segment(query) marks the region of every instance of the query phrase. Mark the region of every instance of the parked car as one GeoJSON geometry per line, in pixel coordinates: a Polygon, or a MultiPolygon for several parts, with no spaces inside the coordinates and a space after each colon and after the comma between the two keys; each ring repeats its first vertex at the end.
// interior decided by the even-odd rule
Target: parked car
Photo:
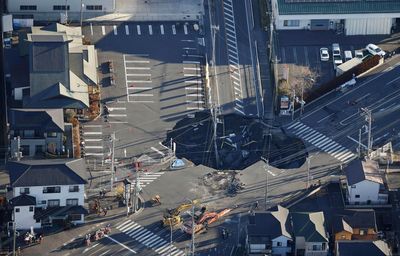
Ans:
{"type": "Polygon", "coordinates": [[[338,43],[333,43],[332,46],[332,55],[335,56],[341,56],[341,51],[340,47],[338,43]]]}
{"type": "Polygon", "coordinates": [[[352,59],[353,58],[352,53],[351,51],[344,51],[345,62],[346,62],[352,59]]]}
{"type": "Polygon", "coordinates": [[[355,57],[359,58],[363,58],[364,56],[363,51],[361,50],[355,50],[355,57]]]}
{"type": "Polygon", "coordinates": [[[334,69],[337,69],[335,68],[343,63],[343,61],[340,55],[334,55],[333,58],[334,69]]]}
{"type": "Polygon", "coordinates": [[[329,53],[327,48],[321,48],[320,51],[320,57],[321,61],[328,61],[329,59],[329,53]]]}
{"type": "Polygon", "coordinates": [[[384,51],[380,48],[374,44],[368,44],[366,47],[367,50],[373,55],[385,56],[386,52],[384,51]]]}

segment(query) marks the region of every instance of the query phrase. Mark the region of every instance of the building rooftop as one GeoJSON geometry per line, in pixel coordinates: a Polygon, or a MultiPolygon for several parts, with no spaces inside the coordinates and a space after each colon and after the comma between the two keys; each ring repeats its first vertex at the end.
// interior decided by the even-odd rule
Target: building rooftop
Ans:
{"type": "Polygon", "coordinates": [[[377,162],[376,161],[368,160],[363,161],[358,159],[354,159],[344,170],[346,175],[348,185],[350,186],[358,183],[365,180],[368,180],[376,183],[383,184],[383,179],[381,174],[379,171],[379,166],[377,162]]]}
{"type": "Polygon", "coordinates": [[[249,216],[248,232],[248,236],[269,237],[271,240],[280,236],[285,236],[291,239],[292,238],[291,234],[290,221],[288,221],[289,210],[283,207],[279,206],[278,207],[277,211],[265,212],[258,212],[253,215],[249,216]]]}
{"type": "Polygon", "coordinates": [[[10,201],[10,203],[13,207],[18,206],[32,206],[36,205],[36,198],[32,196],[23,194],[13,198],[10,201]]]}
{"type": "Polygon", "coordinates": [[[63,109],[10,109],[9,114],[9,121],[11,130],[19,129],[34,130],[42,130],[46,132],[64,132],[64,128],[63,109]]]}
{"type": "Polygon", "coordinates": [[[292,220],[293,226],[293,230],[294,236],[299,237],[304,237],[306,242],[328,242],[327,234],[325,228],[325,221],[323,212],[315,212],[311,213],[291,213],[292,220]]]}
{"type": "Polygon", "coordinates": [[[396,0],[385,0],[383,1],[363,0],[343,1],[337,0],[277,0],[279,13],[281,15],[285,15],[328,14],[356,14],[379,13],[400,13],[400,1],[396,0]]]}
{"type": "Polygon", "coordinates": [[[83,159],[72,160],[68,159],[47,159],[43,160],[26,160],[18,162],[10,161],[6,163],[6,169],[10,176],[10,182],[12,187],[46,186],[57,185],[63,185],[86,184],[87,173],[85,164],[83,159]]]}
{"type": "Polygon", "coordinates": [[[335,216],[332,224],[333,228],[333,232],[336,233],[342,231],[347,231],[352,234],[354,228],[361,228],[365,229],[368,228],[373,229],[377,232],[377,227],[376,220],[375,211],[371,209],[365,209],[360,210],[347,210],[342,214],[335,216]]]}
{"type": "Polygon", "coordinates": [[[391,255],[390,248],[386,242],[380,240],[376,241],[360,240],[342,240],[336,242],[336,256],[352,256],[356,255],[369,256],[386,256],[391,255]]]}

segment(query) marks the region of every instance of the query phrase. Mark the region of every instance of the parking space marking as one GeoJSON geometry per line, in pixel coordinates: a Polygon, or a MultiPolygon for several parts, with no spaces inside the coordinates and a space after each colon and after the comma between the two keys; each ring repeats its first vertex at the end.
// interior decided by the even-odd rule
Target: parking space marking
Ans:
{"type": "Polygon", "coordinates": [[[187,35],[188,33],[188,29],[186,24],[184,24],[184,34],[187,35]]]}
{"type": "Polygon", "coordinates": [[[141,30],[140,25],[137,25],[137,34],[140,35],[141,35],[141,30]]]}
{"type": "Polygon", "coordinates": [[[102,26],[102,35],[105,35],[106,34],[105,30],[105,26],[102,26]]]}
{"type": "Polygon", "coordinates": [[[164,26],[162,25],[160,25],[160,30],[162,35],[164,35],[164,26]]]}
{"type": "Polygon", "coordinates": [[[149,33],[151,36],[153,34],[152,25],[148,25],[149,33]]]}
{"type": "Polygon", "coordinates": [[[117,35],[117,27],[118,26],[114,25],[113,26],[114,35],[117,35]]]}
{"type": "Polygon", "coordinates": [[[127,25],[125,25],[125,29],[126,35],[129,35],[129,26],[127,25]]]}
{"type": "Polygon", "coordinates": [[[176,29],[175,25],[172,25],[172,31],[173,35],[176,35],[176,29]]]}

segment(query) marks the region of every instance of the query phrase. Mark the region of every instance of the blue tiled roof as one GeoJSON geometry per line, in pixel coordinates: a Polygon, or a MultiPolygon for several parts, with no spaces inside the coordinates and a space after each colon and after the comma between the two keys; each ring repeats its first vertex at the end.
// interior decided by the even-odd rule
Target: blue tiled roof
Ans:
{"type": "Polygon", "coordinates": [[[352,14],[375,13],[400,13],[400,0],[374,1],[369,1],[365,0],[350,2],[319,2],[311,3],[313,2],[299,3],[289,3],[284,0],[277,0],[278,4],[279,14],[282,15],[310,14],[352,14]]]}

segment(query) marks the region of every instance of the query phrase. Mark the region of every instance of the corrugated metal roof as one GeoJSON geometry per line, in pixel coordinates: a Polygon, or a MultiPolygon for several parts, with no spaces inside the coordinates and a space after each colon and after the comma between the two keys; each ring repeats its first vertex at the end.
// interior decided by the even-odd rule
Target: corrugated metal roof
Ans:
{"type": "Polygon", "coordinates": [[[400,0],[376,1],[367,1],[365,0],[353,2],[330,2],[322,3],[324,2],[314,3],[288,3],[283,0],[277,0],[278,4],[279,14],[282,15],[310,14],[351,14],[374,13],[400,13],[400,0]]]}

